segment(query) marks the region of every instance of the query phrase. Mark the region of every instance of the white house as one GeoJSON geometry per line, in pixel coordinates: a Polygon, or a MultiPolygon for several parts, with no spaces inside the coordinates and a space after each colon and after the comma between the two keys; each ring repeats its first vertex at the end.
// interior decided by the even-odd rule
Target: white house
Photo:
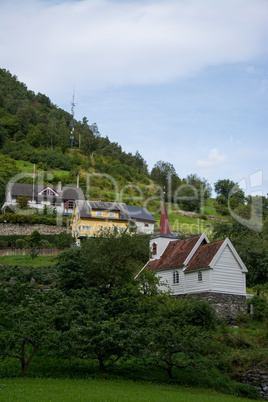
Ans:
{"type": "Polygon", "coordinates": [[[14,183],[10,182],[7,187],[6,194],[6,200],[2,208],[4,211],[7,206],[11,207],[16,205],[17,198],[23,196],[28,198],[28,203],[31,208],[43,209],[45,205],[54,209],[56,209],[57,213],[64,214],[72,214],[73,212],[74,204],[76,200],[84,200],[85,198],[82,189],[77,186],[75,187],[66,186],[62,187],[60,181],[57,186],[45,185],[36,185],[21,183],[14,183]]]}
{"type": "Polygon", "coordinates": [[[172,235],[165,206],[163,208],[160,225],[159,234],[151,239],[150,243],[153,256],[143,269],[155,272],[162,281],[161,290],[165,291],[170,290],[174,296],[183,297],[190,295],[211,301],[214,305],[219,315],[224,317],[231,318],[240,313],[246,312],[246,277],[247,269],[229,239],[214,242],[210,242],[205,233],[201,235],[186,239],[180,239],[176,236],[172,235]]]}

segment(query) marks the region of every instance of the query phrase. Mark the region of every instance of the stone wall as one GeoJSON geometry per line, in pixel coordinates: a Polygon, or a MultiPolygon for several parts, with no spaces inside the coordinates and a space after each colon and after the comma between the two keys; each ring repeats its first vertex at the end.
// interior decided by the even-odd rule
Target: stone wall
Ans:
{"type": "MultiPolygon", "coordinates": [[[[30,249],[26,249],[8,248],[1,248],[0,251],[0,256],[19,255],[29,255],[31,250],[30,249]]],[[[44,248],[42,249],[38,249],[38,255],[41,256],[52,256],[60,254],[63,250],[62,249],[54,248],[44,248]]]]}
{"type": "Polygon", "coordinates": [[[267,372],[261,368],[253,368],[248,370],[243,374],[241,378],[241,382],[246,383],[255,387],[259,392],[261,397],[268,399],[268,372],[267,372]]]}
{"type": "Polygon", "coordinates": [[[36,230],[37,231],[42,235],[48,235],[64,233],[71,233],[71,229],[70,227],[62,226],[39,224],[32,224],[34,225],[26,224],[20,224],[4,223],[0,223],[0,235],[31,235],[32,232],[36,230]]]}
{"type": "Polygon", "coordinates": [[[200,293],[181,295],[175,296],[181,298],[190,297],[194,297],[198,299],[205,300],[209,301],[212,304],[220,318],[224,318],[228,321],[232,322],[239,314],[245,314],[247,311],[247,303],[246,296],[219,293],[207,292],[200,293]]]}

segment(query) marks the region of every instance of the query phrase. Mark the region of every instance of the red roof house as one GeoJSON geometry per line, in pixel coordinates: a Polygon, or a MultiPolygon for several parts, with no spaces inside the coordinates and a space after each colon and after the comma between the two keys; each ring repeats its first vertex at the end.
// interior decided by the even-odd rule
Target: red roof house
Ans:
{"type": "MultiPolygon", "coordinates": [[[[161,278],[161,290],[166,291],[171,291],[174,296],[183,297],[190,295],[200,298],[204,298],[213,302],[220,316],[233,317],[241,312],[246,312],[246,275],[247,269],[229,239],[214,242],[210,242],[205,233],[201,235],[185,239],[180,239],[176,236],[172,235],[171,230],[170,233],[159,234],[151,239],[151,247],[153,251],[153,257],[145,266],[142,270],[147,270],[154,271],[157,276],[161,278]]],[[[166,211],[163,207],[164,215],[166,215],[166,211]]],[[[168,228],[166,222],[164,228],[168,228]]]]}

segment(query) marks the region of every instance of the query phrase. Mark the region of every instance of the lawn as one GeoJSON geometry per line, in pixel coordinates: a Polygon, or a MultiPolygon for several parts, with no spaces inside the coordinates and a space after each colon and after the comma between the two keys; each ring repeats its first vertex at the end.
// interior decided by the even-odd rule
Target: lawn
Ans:
{"type": "Polygon", "coordinates": [[[41,266],[51,266],[56,264],[57,260],[57,256],[37,256],[37,257],[33,259],[30,255],[11,255],[9,256],[1,256],[1,264],[15,265],[32,266],[40,267],[41,266]]]}
{"type": "Polygon", "coordinates": [[[85,380],[69,379],[47,379],[15,378],[13,379],[0,379],[0,400],[7,401],[62,401],[66,402],[81,401],[145,401],[158,401],[205,402],[234,402],[251,401],[248,399],[235,397],[230,395],[225,395],[212,391],[194,388],[188,388],[171,385],[157,385],[150,383],[146,383],[118,380],[103,380],[89,379],[85,380]]]}

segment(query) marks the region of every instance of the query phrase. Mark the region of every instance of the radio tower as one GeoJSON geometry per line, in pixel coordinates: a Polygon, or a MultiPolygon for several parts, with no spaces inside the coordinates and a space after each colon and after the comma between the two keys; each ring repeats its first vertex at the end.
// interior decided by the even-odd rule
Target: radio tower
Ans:
{"type": "Polygon", "coordinates": [[[72,118],[70,124],[71,128],[70,143],[70,147],[73,148],[74,134],[74,109],[75,105],[74,100],[74,94],[73,92],[73,96],[71,104],[71,108],[72,118]]]}

